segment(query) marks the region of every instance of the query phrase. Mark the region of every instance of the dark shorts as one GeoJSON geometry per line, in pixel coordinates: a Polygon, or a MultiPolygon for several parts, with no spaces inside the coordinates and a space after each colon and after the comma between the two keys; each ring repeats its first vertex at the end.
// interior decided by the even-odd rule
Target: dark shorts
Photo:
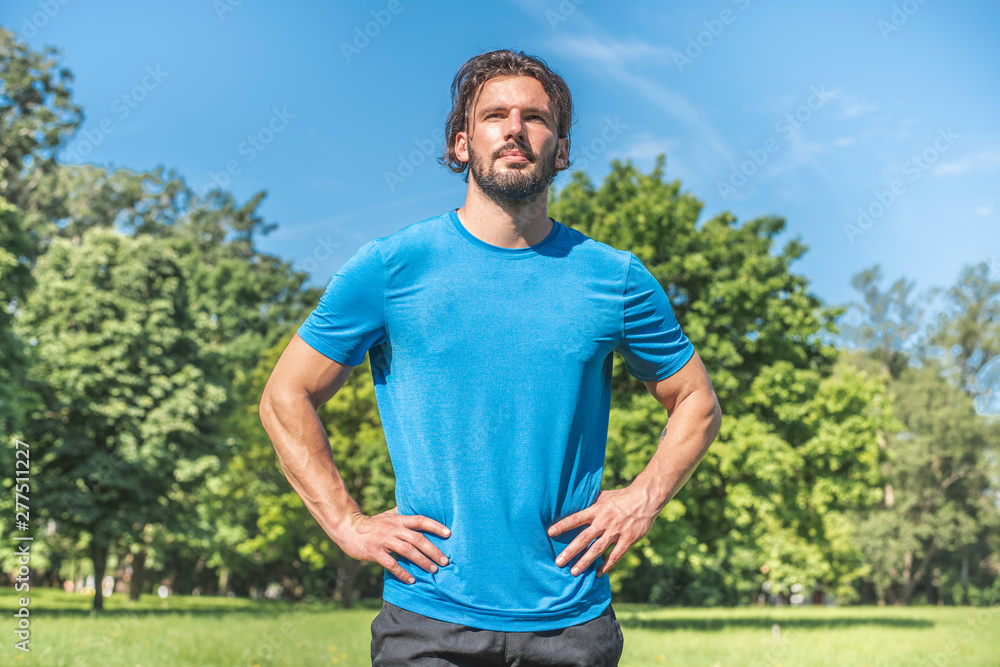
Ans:
{"type": "Polygon", "coordinates": [[[534,632],[509,632],[485,630],[429,618],[384,601],[382,608],[371,624],[372,639],[371,654],[373,667],[402,667],[412,665],[420,667],[456,666],[465,667],[526,667],[530,666],[601,667],[618,665],[623,649],[623,634],[610,604],[599,617],[583,623],[560,629],[534,632]]]}

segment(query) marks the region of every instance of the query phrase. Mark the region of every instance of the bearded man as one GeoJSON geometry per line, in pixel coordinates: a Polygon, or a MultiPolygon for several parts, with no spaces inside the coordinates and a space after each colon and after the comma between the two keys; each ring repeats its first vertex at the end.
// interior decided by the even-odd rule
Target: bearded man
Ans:
{"type": "Polygon", "coordinates": [[[321,299],[282,354],[264,390],[259,412],[287,477],[317,521],[347,555],[384,566],[383,607],[371,625],[373,665],[617,665],[623,649],[623,635],[612,608],[607,573],[650,529],[655,518],[686,482],[718,433],[721,412],[705,367],[679,325],[664,290],[634,253],[605,245],[547,216],[547,195],[556,173],[569,167],[572,100],[566,82],[538,58],[503,49],[478,55],[463,64],[454,78],[443,163],[469,183],[464,205],[368,242],[333,276],[321,299]],[[396,483],[396,508],[374,516],[365,515],[347,491],[316,410],[337,392],[367,353],[396,483]],[[649,464],[626,489],[602,490],[614,352],[667,410],[670,424],[649,464]]]}

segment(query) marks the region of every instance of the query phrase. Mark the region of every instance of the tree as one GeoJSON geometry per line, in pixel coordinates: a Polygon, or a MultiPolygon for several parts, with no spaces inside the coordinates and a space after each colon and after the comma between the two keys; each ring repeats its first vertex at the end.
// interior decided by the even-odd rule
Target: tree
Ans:
{"type": "Polygon", "coordinates": [[[884,292],[877,266],[858,274],[852,282],[864,297],[855,307],[860,320],[849,330],[860,355],[853,360],[857,367],[877,367],[889,381],[892,410],[899,422],[878,437],[887,455],[882,467],[886,486],[882,505],[860,513],[858,542],[871,568],[870,580],[879,603],[908,604],[920,590],[930,602],[950,597],[957,602],[968,601],[969,563],[974,563],[973,579],[986,589],[996,582],[1000,568],[987,545],[996,541],[1000,517],[997,510],[997,482],[995,465],[1000,424],[977,415],[973,402],[974,378],[991,348],[996,322],[990,317],[997,292],[985,276],[985,265],[964,269],[958,283],[947,293],[946,306],[928,333],[921,319],[925,308],[912,302],[912,284],[901,278],[884,292]],[[933,350],[919,341],[928,339],[946,352],[941,358],[932,355],[933,350]],[[950,590],[956,585],[962,590],[956,597],[950,590]]]}
{"type": "MultiPolygon", "coordinates": [[[[861,546],[872,567],[872,578],[880,603],[908,604],[920,586],[929,589],[931,602],[962,577],[954,561],[970,557],[988,569],[990,554],[984,547],[998,528],[997,497],[990,480],[990,455],[995,456],[1000,428],[977,415],[971,398],[945,379],[939,362],[927,359],[921,368],[906,368],[893,386],[894,409],[903,426],[898,432],[890,434],[887,476],[894,484],[894,503],[871,512],[861,526],[861,546]],[[933,578],[944,580],[936,586],[928,586],[933,578]],[[931,577],[935,569],[944,573],[931,577]]],[[[987,579],[996,579],[996,570],[987,579]]]]}
{"type": "Polygon", "coordinates": [[[220,432],[215,419],[227,397],[218,382],[219,372],[199,359],[199,342],[193,335],[185,281],[176,252],[148,237],[130,238],[112,230],[90,229],[76,242],[58,238],[39,260],[36,269],[37,287],[26,300],[17,328],[21,338],[33,337],[31,377],[44,386],[44,407],[31,415],[29,434],[41,455],[37,463],[47,482],[38,489],[38,505],[68,533],[87,536],[97,584],[93,609],[102,609],[101,585],[109,550],[122,536],[150,524],[179,528],[186,522],[175,502],[201,484],[208,473],[219,466],[220,432]]]}
{"type": "MultiPolygon", "coordinates": [[[[549,202],[551,216],[601,242],[634,252],[664,287],[680,323],[708,368],[724,414],[720,436],[683,490],[664,509],[660,519],[611,574],[612,589],[631,600],[698,604],[731,603],[756,599],[763,567],[782,585],[823,583],[846,594],[858,570],[858,557],[842,512],[878,500],[869,488],[878,475],[878,450],[873,434],[883,416],[878,403],[882,388],[877,378],[845,368],[833,371],[837,352],[829,343],[838,309],[825,308],[808,290],[808,281],[789,268],[807,249],[795,239],[774,253],[775,238],[784,230],[785,220],[771,216],[738,224],[728,211],[698,225],[702,203],[673,183],[663,182],[664,156],[659,157],[650,175],[641,174],[629,163],[612,162],[612,170],[598,189],[580,172],[549,202]]],[[[652,456],[664,418],[663,408],[616,362],[604,486],[614,488],[629,484],[652,456]]]]}
{"type": "Polygon", "coordinates": [[[939,315],[932,329],[931,343],[939,347],[947,355],[950,367],[955,369],[957,386],[971,396],[976,397],[989,392],[996,380],[992,377],[987,381],[987,374],[981,373],[988,364],[995,363],[1000,353],[1000,280],[992,280],[990,264],[983,262],[976,265],[964,267],[956,284],[945,293],[945,309],[939,315]]]}
{"type": "Polygon", "coordinates": [[[852,303],[850,307],[861,320],[855,324],[844,324],[843,331],[846,342],[872,354],[879,362],[884,372],[893,378],[898,378],[915,352],[919,354],[922,320],[926,309],[923,303],[927,300],[915,301],[913,293],[915,284],[901,278],[892,284],[886,292],[881,289],[882,274],[880,268],[876,265],[859,273],[852,278],[852,286],[862,294],[862,303],[852,303]]]}
{"type": "MultiPolygon", "coordinates": [[[[279,577],[285,588],[295,592],[307,579],[326,596],[335,595],[345,607],[351,607],[359,577],[367,570],[370,575],[381,575],[381,566],[360,563],[344,554],[319,526],[285,478],[266,432],[262,428],[258,414],[259,398],[278,359],[293,335],[294,331],[288,333],[263,356],[251,375],[247,400],[241,406],[239,450],[213,489],[214,500],[208,499],[204,507],[225,507],[243,519],[242,529],[232,534],[245,538],[231,546],[244,558],[267,566],[270,577],[279,577]]],[[[334,460],[351,494],[365,513],[370,515],[383,512],[394,506],[395,481],[376,401],[368,356],[363,364],[357,367],[337,394],[318,410],[328,435],[334,460]]]]}
{"type": "Polygon", "coordinates": [[[71,102],[69,85],[73,80],[72,72],[64,68],[55,71],[56,63],[52,56],[58,56],[61,52],[49,46],[40,52],[32,51],[26,44],[17,41],[13,32],[0,26],[0,196],[24,211],[33,212],[45,206],[45,199],[32,198],[32,192],[42,179],[56,168],[55,154],[59,146],[69,138],[82,122],[82,110],[71,102]]]}
{"type": "MultiPolygon", "coordinates": [[[[0,196],[0,429],[5,433],[17,432],[23,425],[25,402],[29,398],[23,372],[27,362],[23,342],[13,333],[13,319],[19,305],[34,283],[27,257],[31,250],[31,242],[22,225],[23,213],[0,196]]],[[[12,465],[5,467],[4,477],[13,469],[12,465]]]]}

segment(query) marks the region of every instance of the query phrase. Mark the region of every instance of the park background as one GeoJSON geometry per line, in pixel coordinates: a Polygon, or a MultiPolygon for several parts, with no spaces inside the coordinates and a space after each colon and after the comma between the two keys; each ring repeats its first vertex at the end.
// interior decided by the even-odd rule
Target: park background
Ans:
{"type": "MultiPolygon", "coordinates": [[[[886,656],[889,635],[914,664],[994,664],[997,615],[976,616],[1000,597],[1000,536],[998,446],[1000,403],[1000,135],[997,131],[1000,8],[989,2],[720,2],[695,6],[579,1],[420,4],[407,0],[269,5],[227,0],[148,4],[34,0],[0,5],[0,454],[3,608],[16,609],[17,535],[30,535],[34,648],[72,664],[164,654],[190,664],[310,663],[311,642],[276,638],[266,614],[353,607],[358,656],[330,650],[325,660],[365,661],[365,633],[380,593],[382,568],[347,559],[321,531],[284,478],[256,413],[260,394],[273,364],[336,270],[365,242],[462,204],[466,184],[438,164],[453,72],[472,54],[508,47],[541,56],[568,81],[575,102],[570,171],[558,175],[548,214],[602,242],[634,252],[661,282],[710,373],[725,415],[721,435],[685,488],[610,575],[616,604],[635,611],[625,619],[627,665],[683,654],[655,648],[691,634],[692,655],[708,664],[775,664],[801,653],[803,664],[838,664],[836,655],[853,645],[870,664],[903,664],[886,656]],[[259,618],[263,640],[246,647],[199,623],[164,630],[185,612],[195,619],[259,618]],[[29,522],[16,524],[15,440],[30,446],[29,522]],[[773,626],[776,616],[814,638],[789,644],[773,626]],[[877,611],[905,606],[955,607],[953,616],[877,611]],[[204,629],[200,651],[179,658],[176,643],[204,629]],[[731,647],[705,647],[701,631],[729,630],[731,647]],[[749,615],[699,616],[691,607],[736,607],[749,615]],[[106,607],[96,620],[73,614],[106,607]],[[888,633],[838,635],[872,627],[888,633]]],[[[368,514],[393,507],[393,481],[367,360],[320,413],[348,488],[368,514]]],[[[604,489],[626,486],[652,457],[666,414],[616,358],[604,489]]]]}

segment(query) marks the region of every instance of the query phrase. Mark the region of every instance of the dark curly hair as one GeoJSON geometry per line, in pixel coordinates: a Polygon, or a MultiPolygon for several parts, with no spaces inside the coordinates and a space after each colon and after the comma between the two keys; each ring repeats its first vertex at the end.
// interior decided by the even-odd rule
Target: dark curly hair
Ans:
{"type": "MultiPolygon", "coordinates": [[[[490,79],[505,76],[529,76],[539,81],[550,98],[557,123],[558,137],[569,139],[572,120],[572,97],[566,82],[540,58],[505,49],[483,53],[471,58],[460,67],[451,85],[452,108],[446,124],[446,146],[444,155],[439,158],[440,163],[456,173],[465,173],[465,182],[469,179],[468,163],[458,160],[455,153],[455,142],[458,133],[467,130],[468,118],[483,85],[490,79]]],[[[568,161],[566,166],[556,170],[561,171],[571,166],[568,161]]]]}

